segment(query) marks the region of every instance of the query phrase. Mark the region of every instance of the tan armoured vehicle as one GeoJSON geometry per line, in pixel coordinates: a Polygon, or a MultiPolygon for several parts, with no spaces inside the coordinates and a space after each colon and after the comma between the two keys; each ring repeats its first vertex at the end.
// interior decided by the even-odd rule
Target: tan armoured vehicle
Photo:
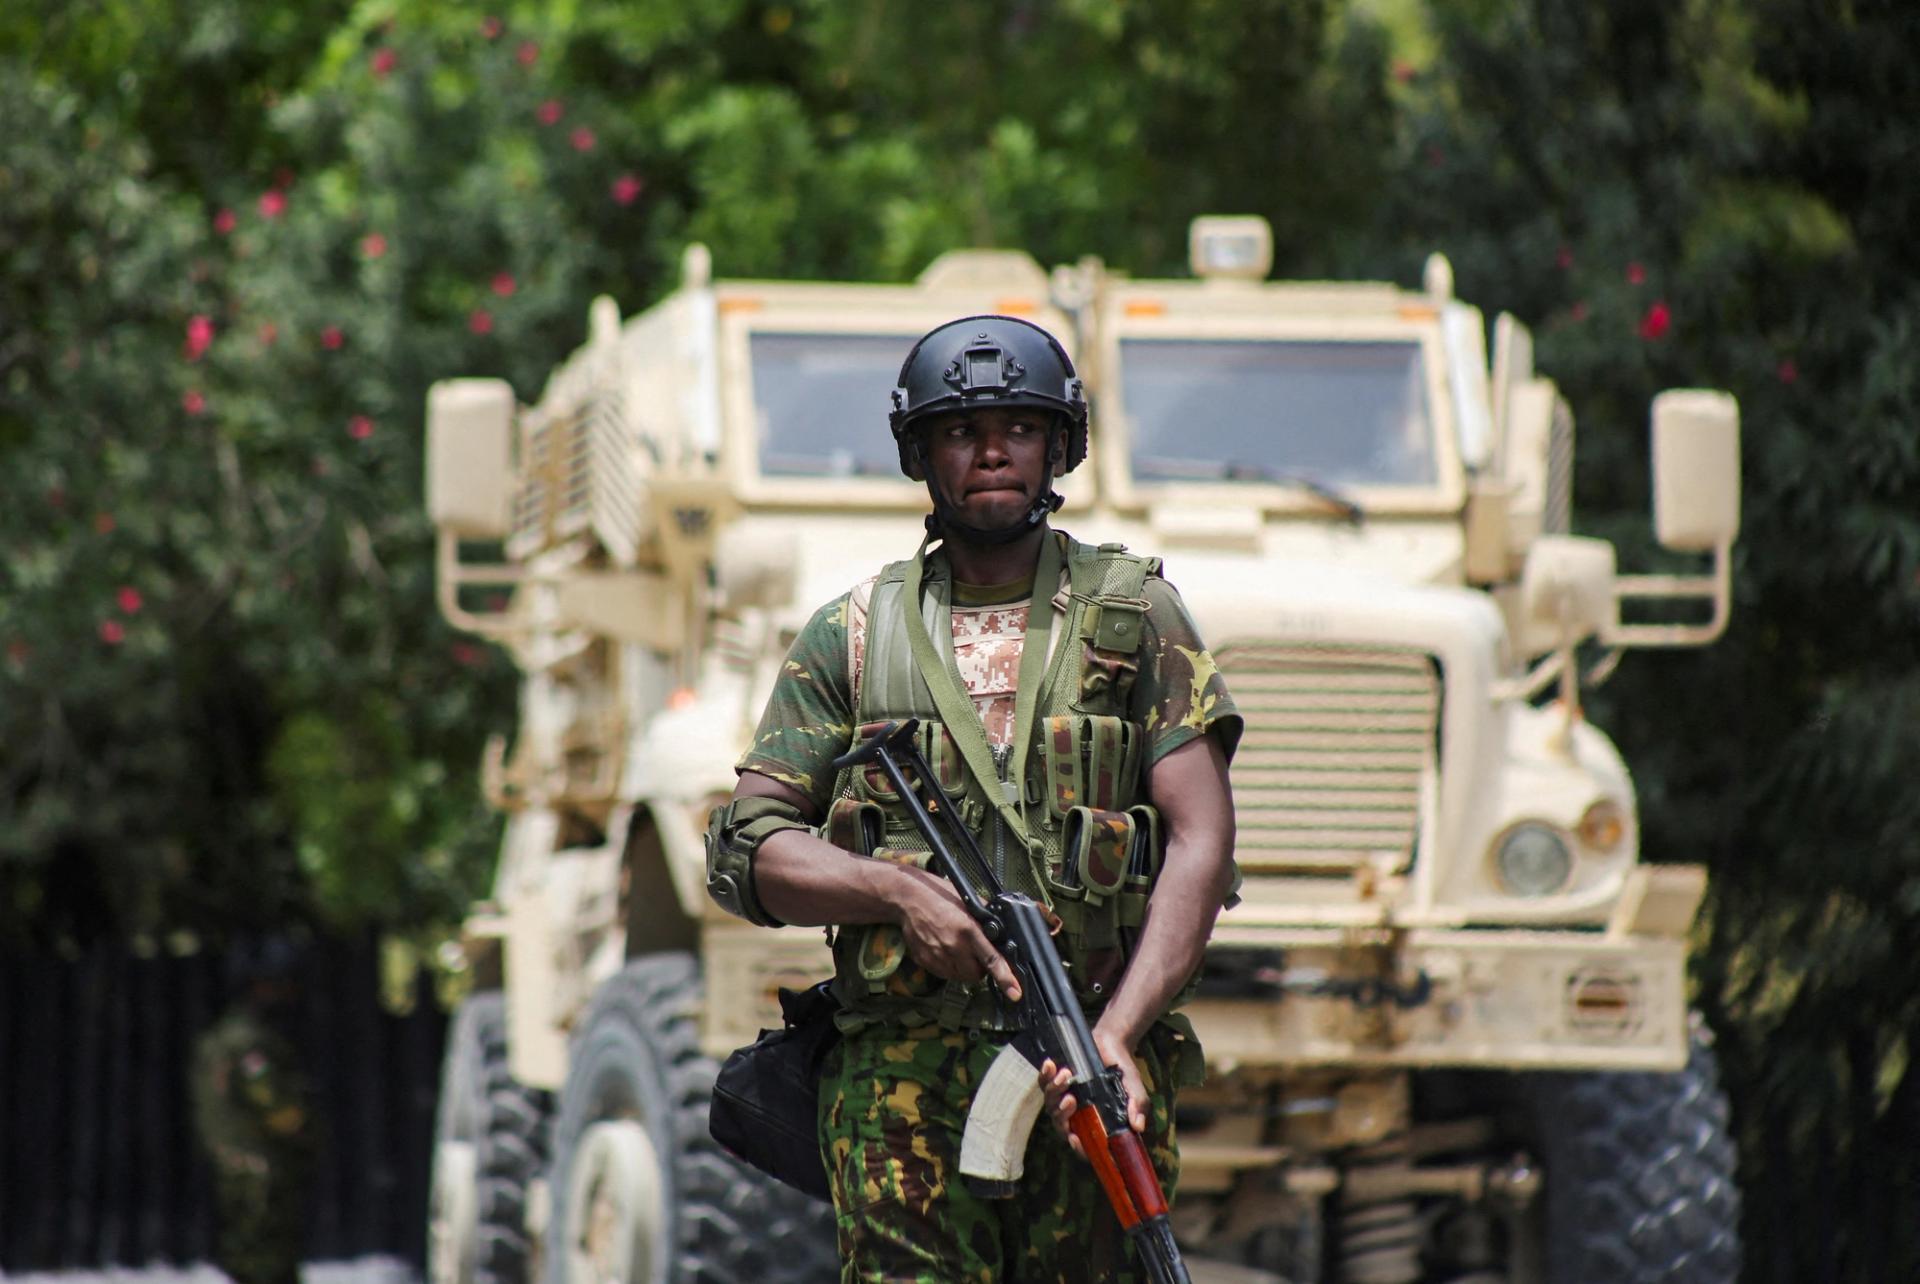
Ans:
{"type": "Polygon", "coordinates": [[[1182,1099],[1178,1230],[1200,1280],[1732,1282],[1738,1258],[1732,1150],[1710,1050],[1687,1009],[1685,939],[1705,885],[1700,866],[1643,862],[1630,773],[1580,701],[1628,648],[1708,644],[1725,628],[1738,504],[1738,408],[1724,393],[1669,391],[1651,407],[1656,533],[1698,567],[1690,576],[1621,575],[1610,544],[1569,534],[1573,419],[1510,316],[1487,328],[1436,255],[1418,292],[1381,284],[1268,283],[1269,235],[1260,219],[1201,219],[1192,230],[1193,279],[1132,281],[1091,260],[1047,273],[1019,252],[945,255],[910,285],[711,281],[705,251],[690,249],[679,289],[632,320],[596,300],[586,342],[527,407],[500,381],[450,380],[430,393],[428,485],[447,618],[507,648],[525,674],[513,752],[489,754],[485,785],[507,819],[493,895],[468,921],[462,946],[477,988],[453,1027],[437,1147],[431,1266],[435,1280],[754,1281],[832,1277],[826,1210],[748,1173],[707,1139],[704,1107],[716,1059],[776,1022],[775,992],[831,971],[820,931],[755,929],[723,915],[706,898],[700,836],[796,632],[811,611],[917,544],[926,493],[899,475],[883,415],[904,352],[923,331],[971,312],[1019,314],[1056,332],[1076,356],[1093,406],[1090,464],[1064,480],[1066,529],[1164,556],[1247,719],[1233,774],[1244,901],[1220,918],[1193,1016],[1209,1057],[1209,1082],[1182,1099]]]}

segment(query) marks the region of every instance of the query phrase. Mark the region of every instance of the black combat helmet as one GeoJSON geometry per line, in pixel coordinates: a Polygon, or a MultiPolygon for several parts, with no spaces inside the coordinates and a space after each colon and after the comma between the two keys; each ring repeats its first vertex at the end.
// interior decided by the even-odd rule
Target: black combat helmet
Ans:
{"type": "Polygon", "coordinates": [[[1061,497],[1051,492],[1051,469],[1042,486],[1043,493],[1024,519],[1005,529],[988,531],[957,521],[946,499],[923,469],[913,427],[933,415],[974,407],[1033,407],[1053,411],[1067,437],[1058,469],[1064,475],[1086,458],[1088,412],[1082,385],[1065,350],[1051,334],[1031,322],[1009,316],[983,315],[961,318],[938,327],[919,339],[904,361],[892,399],[889,422],[898,449],[902,471],[911,478],[927,481],[935,509],[929,528],[944,528],[982,542],[1003,542],[1019,537],[1060,507],[1061,497]]]}

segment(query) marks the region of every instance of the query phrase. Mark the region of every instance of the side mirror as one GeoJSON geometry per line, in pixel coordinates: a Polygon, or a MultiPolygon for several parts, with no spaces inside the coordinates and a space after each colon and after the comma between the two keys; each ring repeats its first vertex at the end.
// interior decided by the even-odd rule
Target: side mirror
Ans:
{"type": "Polygon", "coordinates": [[[457,379],[434,383],[428,394],[426,474],[427,506],[432,522],[442,531],[468,540],[503,539],[511,530],[514,483],[511,453],[516,400],[509,384],[499,379],[457,379]]]}
{"type": "Polygon", "coordinates": [[[1518,608],[1514,621],[1516,630],[1515,647],[1524,655],[1539,655],[1573,645],[1590,636],[1606,636],[1617,628],[1618,612],[1615,592],[1616,560],[1614,546],[1605,540],[1548,534],[1537,539],[1528,552],[1520,580],[1518,608]]]}
{"type": "Polygon", "coordinates": [[[1664,547],[1679,552],[1709,552],[1733,543],[1740,524],[1740,484],[1739,413],[1736,398],[1722,391],[1669,390],[1656,396],[1652,405],[1653,461],[1656,537],[1664,547]]]}

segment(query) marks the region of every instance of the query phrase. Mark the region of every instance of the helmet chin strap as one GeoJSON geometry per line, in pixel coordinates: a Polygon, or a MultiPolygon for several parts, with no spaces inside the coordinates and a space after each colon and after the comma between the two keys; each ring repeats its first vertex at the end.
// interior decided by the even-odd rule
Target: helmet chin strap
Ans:
{"type": "Polygon", "coordinates": [[[1041,479],[1039,496],[1033,500],[1025,514],[1003,528],[983,528],[963,521],[940,487],[922,446],[917,440],[913,445],[933,504],[933,511],[925,520],[929,536],[954,537],[968,543],[989,546],[1010,543],[1022,537],[1040,525],[1064,504],[1064,496],[1052,490],[1053,474],[1052,449],[1048,453],[1047,463],[1041,479]]]}

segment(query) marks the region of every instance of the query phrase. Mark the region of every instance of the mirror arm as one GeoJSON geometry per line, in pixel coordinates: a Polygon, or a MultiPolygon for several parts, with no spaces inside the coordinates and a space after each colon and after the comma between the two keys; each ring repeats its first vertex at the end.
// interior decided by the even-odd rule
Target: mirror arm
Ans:
{"type": "Polygon", "coordinates": [[[1633,599],[1650,600],[1706,599],[1713,606],[1710,621],[1699,625],[1618,624],[1606,631],[1601,641],[1615,647],[1672,647],[1705,645],[1716,641],[1725,631],[1731,614],[1731,539],[1714,547],[1712,572],[1703,576],[1644,575],[1618,577],[1613,588],[1617,604],[1633,599]]]}
{"type": "Polygon", "coordinates": [[[473,613],[459,605],[458,592],[461,587],[472,585],[517,585],[527,578],[523,568],[511,565],[469,566],[460,561],[458,533],[443,527],[437,530],[436,557],[436,599],[443,616],[457,628],[491,638],[507,637],[515,628],[507,612],[473,613]]]}
{"type": "Polygon", "coordinates": [[[1557,678],[1566,664],[1570,653],[1564,649],[1556,649],[1539,662],[1523,677],[1496,683],[1491,690],[1492,699],[1497,702],[1512,701],[1530,701],[1557,678]]]}

